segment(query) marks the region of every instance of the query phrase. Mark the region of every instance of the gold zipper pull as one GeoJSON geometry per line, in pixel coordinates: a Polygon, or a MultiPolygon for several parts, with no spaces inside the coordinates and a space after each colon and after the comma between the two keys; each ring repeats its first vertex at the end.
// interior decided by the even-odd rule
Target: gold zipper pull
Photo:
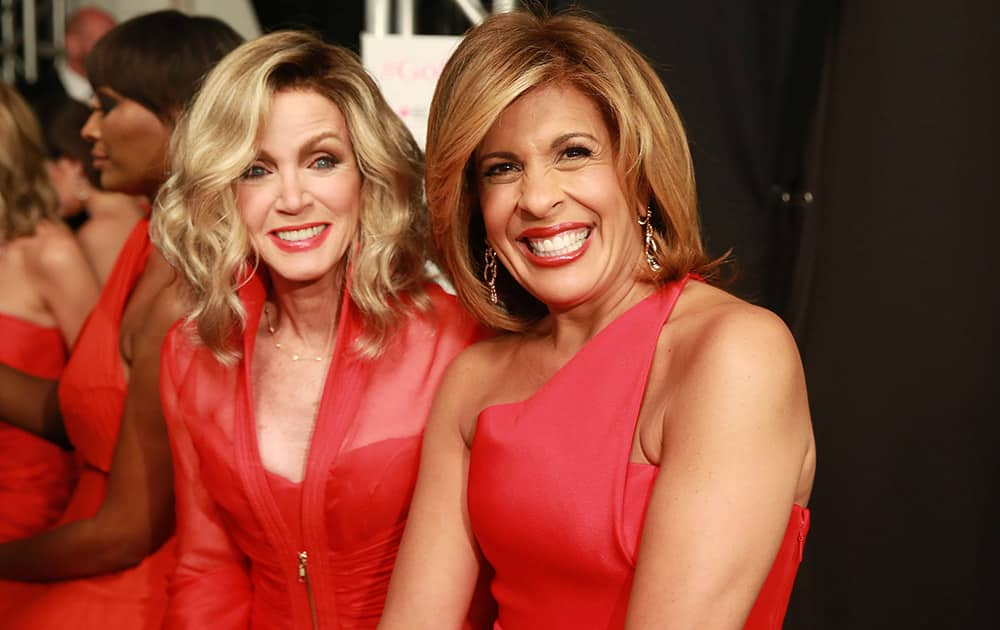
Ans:
{"type": "Polygon", "coordinates": [[[307,551],[300,551],[298,554],[298,579],[300,583],[306,582],[307,576],[307,551]]]}

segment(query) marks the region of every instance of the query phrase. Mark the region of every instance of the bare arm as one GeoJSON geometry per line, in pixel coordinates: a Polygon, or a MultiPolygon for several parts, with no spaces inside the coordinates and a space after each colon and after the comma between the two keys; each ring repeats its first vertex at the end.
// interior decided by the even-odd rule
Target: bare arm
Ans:
{"type": "Polygon", "coordinates": [[[107,495],[94,517],[64,525],[39,535],[0,545],[0,578],[28,581],[44,581],[91,576],[120,570],[136,565],[161,545],[170,535],[173,525],[172,471],[170,449],[158,393],[160,347],[167,329],[181,314],[181,300],[174,284],[159,294],[141,330],[136,335],[131,374],[121,426],[109,476],[107,495]]]}
{"type": "Polygon", "coordinates": [[[469,449],[463,434],[462,423],[476,413],[466,394],[470,383],[475,383],[472,355],[474,348],[461,354],[448,369],[434,403],[424,437],[419,475],[406,528],[388,592],[385,611],[378,627],[382,630],[457,629],[463,627],[480,571],[480,555],[471,529],[466,499],[469,462],[469,449]]]}
{"type": "Polygon", "coordinates": [[[811,468],[803,481],[803,464],[811,448],[812,438],[803,375],[795,344],[779,319],[762,310],[742,305],[699,333],[694,349],[673,375],[679,379],[663,424],[661,460],[670,471],[658,476],[648,507],[626,623],[628,629],[662,627],[705,630],[742,628],[773,562],[787,526],[793,502],[804,499],[811,484],[811,468]]]}
{"type": "Polygon", "coordinates": [[[66,448],[70,447],[63,423],[58,403],[58,382],[32,376],[4,364],[0,364],[0,417],[3,421],[44,438],[66,448]]]}
{"type": "Polygon", "coordinates": [[[53,228],[46,230],[41,246],[29,258],[29,267],[32,277],[48,308],[55,318],[68,347],[72,347],[84,322],[97,301],[100,291],[98,281],[75,238],[68,230],[53,228]]]}

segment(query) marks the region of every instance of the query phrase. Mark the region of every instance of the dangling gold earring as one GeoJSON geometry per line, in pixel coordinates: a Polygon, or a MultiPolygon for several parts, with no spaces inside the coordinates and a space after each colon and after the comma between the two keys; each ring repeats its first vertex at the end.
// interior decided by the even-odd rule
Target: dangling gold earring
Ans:
{"type": "Polygon", "coordinates": [[[651,223],[652,208],[650,204],[647,208],[647,212],[644,217],[640,215],[638,218],[639,225],[643,227],[644,237],[644,245],[646,261],[651,270],[655,273],[661,271],[661,266],[656,258],[658,247],[653,235],[653,229],[651,223]]]}
{"type": "Polygon", "coordinates": [[[496,254],[495,250],[488,244],[487,244],[484,256],[484,262],[483,277],[488,289],[488,296],[492,304],[496,305],[499,301],[496,289],[496,281],[497,273],[496,254]]]}

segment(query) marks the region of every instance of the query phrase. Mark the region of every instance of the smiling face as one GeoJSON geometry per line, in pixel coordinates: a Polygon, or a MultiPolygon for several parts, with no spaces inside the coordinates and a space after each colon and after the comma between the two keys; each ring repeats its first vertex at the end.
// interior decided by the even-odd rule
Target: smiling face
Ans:
{"type": "Polygon", "coordinates": [[[92,144],[93,167],[100,171],[102,188],[112,191],[153,196],[166,177],[168,144],[171,128],[151,111],[134,100],[127,98],[105,86],[98,88],[95,98],[94,108],[80,134],[92,144]]]}
{"type": "Polygon", "coordinates": [[[521,96],[504,111],[486,135],[475,156],[479,198],[488,240],[514,278],[527,290],[552,310],[559,311],[628,291],[638,279],[637,264],[642,254],[640,231],[636,223],[639,208],[630,208],[615,161],[614,144],[603,117],[594,103],[575,88],[567,85],[538,87],[521,96]]]}
{"type": "Polygon", "coordinates": [[[345,120],[339,108],[327,98],[314,92],[291,90],[274,94],[268,116],[259,138],[257,158],[236,186],[236,202],[255,247],[274,280],[305,284],[342,276],[348,250],[358,232],[362,180],[345,120]]]}

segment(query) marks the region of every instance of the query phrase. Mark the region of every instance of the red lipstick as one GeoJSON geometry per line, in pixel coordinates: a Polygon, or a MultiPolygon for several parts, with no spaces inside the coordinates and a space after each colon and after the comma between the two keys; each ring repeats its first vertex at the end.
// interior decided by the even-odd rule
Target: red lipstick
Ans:
{"type": "Polygon", "coordinates": [[[535,265],[546,267],[556,267],[568,264],[581,257],[588,249],[592,232],[592,226],[584,223],[561,223],[550,226],[530,228],[522,232],[518,239],[526,258],[535,265]],[[535,240],[554,237],[564,233],[584,229],[589,230],[580,247],[571,252],[564,254],[543,256],[535,253],[526,241],[529,239],[535,240]]]}
{"type": "Polygon", "coordinates": [[[311,250],[321,246],[329,234],[329,230],[330,224],[316,222],[294,226],[288,226],[269,232],[268,236],[277,247],[283,251],[290,253],[294,253],[311,250]],[[283,240],[277,236],[277,232],[287,232],[297,230],[312,228],[320,225],[324,228],[315,235],[305,239],[293,241],[289,241],[283,240]]]}

